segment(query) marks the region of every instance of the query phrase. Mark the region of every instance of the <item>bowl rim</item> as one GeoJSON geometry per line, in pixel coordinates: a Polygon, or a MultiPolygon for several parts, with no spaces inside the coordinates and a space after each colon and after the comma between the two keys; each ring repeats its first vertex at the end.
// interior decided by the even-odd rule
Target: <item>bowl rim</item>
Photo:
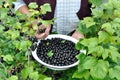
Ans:
{"type": "MultiPolygon", "coordinates": [[[[37,48],[33,51],[32,50],[32,55],[34,58],[36,60],[41,64],[49,68],[54,69],[65,69],[76,66],[77,64],[78,66],[79,61],[76,62],[72,64],[64,66],[56,66],[48,64],[39,59],[36,52],[37,48]]],[[[72,41],[73,42],[76,44],[78,41],[78,40],[70,36],[61,34],[50,34],[52,35],[47,35],[49,36],[44,39],[58,38],[60,38],[72,41]]],[[[39,40],[37,44],[41,43],[40,42],[40,40],[39,40]]],[[[82,52],[85,52],[84,49],[82,52]]],[[[81,52],[81,50],[79,51],[81,52]]]]}

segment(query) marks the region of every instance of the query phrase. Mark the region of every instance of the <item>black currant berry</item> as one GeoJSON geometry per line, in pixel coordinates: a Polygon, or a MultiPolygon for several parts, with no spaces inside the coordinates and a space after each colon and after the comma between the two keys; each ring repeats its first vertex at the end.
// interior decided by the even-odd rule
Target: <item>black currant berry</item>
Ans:
{"type": "Polygon", "coordinates": [[[38,17],[36,16],[34,16],[34,19],[38,19],[38,17]]]}
{"type": "Polygon", "coordinates": [[[19,20],[19,23],[24,23],[26,21],[24,20],[19,20]]]}
{"type": "Polygon", "coordinates": [[[38,32],[40,34],[45,32],[46,28],[42,29],[39,29],[38,32]]]}
{"type": "Polygon", "coordinates": [[[20,32],[20,36],[24,36],[24,32],[20,32]]]}
{"type": "Polygon", "coordinates": [[[40,14],[39,17],[39,18],[44,19],[45,15],[44,14],[40,14]]]}
{"type": "Polygon", "coordinates": [[[16,75],[16,69],[14,68],[12,68],[10,72],[12,75],[16,75]]]}
{"type": "Polygon", "coordinates": [[[31,48],[32,52],[33,51],[37,48],[37,44],[35,43],[33,43],[30,48],[31,48]]]}
{"type": "Polygon", "coordinates": [[[9,29],[9,27],[6,27],[2,30],[4,31],[8,31],[9,29]]]}
{"type": "Polygon", "coordinates": [[[7,2],[3,1],[2,4],[5,4],[7,2]]]}
{"type": "Polygon", "coordinates": [[[11,7],[14,8],[15,8],[15,5],[13,3],[11,7]]]}
{"type": "Polygon", "coordinates": [[[0,58],[0,59],[1,64],[2,63],[4,62],[3,57],[0,58]]]}
{"type": "Polygon", "coordinates": [[[43,24],[40,22],[38,23],[37,24],[38,27],[43,24]]]}

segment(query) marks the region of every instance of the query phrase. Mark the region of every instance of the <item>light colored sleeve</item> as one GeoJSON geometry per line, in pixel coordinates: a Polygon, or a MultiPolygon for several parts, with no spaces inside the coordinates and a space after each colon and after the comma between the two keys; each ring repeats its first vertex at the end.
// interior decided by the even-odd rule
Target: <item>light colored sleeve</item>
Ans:
{"type": "Polygon", "coordinates": [[[15,11],[19,9],[21,7],[25,5],[26,5],[23,0],[15,0],[17,1],[12,3],[15,5],[15,9],[14,7],[15,11]]]}

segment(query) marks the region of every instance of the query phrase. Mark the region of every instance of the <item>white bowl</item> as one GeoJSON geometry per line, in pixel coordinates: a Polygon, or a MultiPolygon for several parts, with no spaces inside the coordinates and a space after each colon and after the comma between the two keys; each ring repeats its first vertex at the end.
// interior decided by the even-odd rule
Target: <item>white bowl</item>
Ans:
{"type": "MultiPolygon", "coordinates": [[[[36,48],[35,51],[32,51],[32,54],[35,59],[36,60],[43,65],[53,70],[63,70],[76,66],[78,63],[78,61],[70,65],[64,66],[56,66],[48,64],[39,59],[36,53],[36,48]]],[[[51,34],[53,35],[49,35],[46,39],[56,38],[60,38],[74,42],[75,44],[79,41],[78,40],[70,36],[59,34],[51,34]]],[[[84,50],[79,51],[85,53],[87,52],[84,50]]],[[[40,40],[38,43],[39,45],[40,40]]]]}

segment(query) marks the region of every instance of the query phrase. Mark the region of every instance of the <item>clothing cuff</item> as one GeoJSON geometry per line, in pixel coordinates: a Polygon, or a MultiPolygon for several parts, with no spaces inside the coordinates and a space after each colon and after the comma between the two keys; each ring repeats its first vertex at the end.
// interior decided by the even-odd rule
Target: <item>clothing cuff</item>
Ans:
{"type": "Polygon", "coordinates": [[[15,6],[14,10],[15,8],[15,12],[16,11],[21,7],[25,5],[27,5],[23,2],[13,2],[13,3],[15,6]]]}

